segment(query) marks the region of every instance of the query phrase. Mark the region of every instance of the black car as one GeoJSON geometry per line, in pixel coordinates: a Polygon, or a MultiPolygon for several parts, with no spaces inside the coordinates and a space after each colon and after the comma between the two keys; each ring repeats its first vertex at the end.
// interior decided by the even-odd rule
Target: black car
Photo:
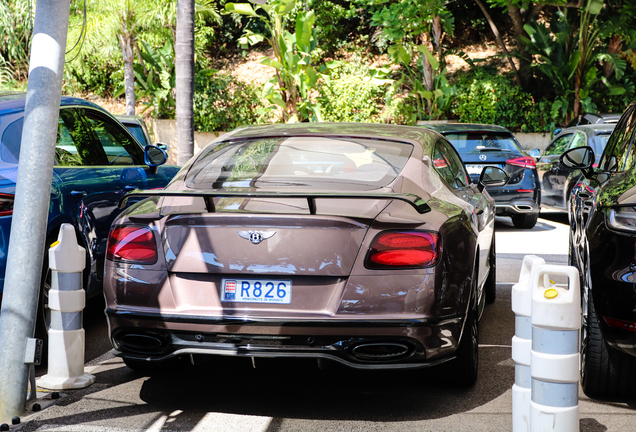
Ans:
{"type": "Polygon", "coordinates": [[[496,166],[505,170],[510,178],[508,184],[502,187],[488,187],[488,193],[495,199],[496,207],[496,214],[500,216],[511,216],[515,228],[531,228],[535,226],[540,211],[541,197],[539,179],[537,175],[535,160],[524,152],[513,134],[506,128],[494,125],[449,123],[425,126],[444,135],[453,145],[460,155],[473,182],[477,183],[482,169],[486,166],[496,166]]]}
{"type": "Polygon", "coordinates": [[[567,211],[567,204],[569,195],[580,175],[580,171],[566,167],[559,162],[561,154],[570,149],[586,146],[592,147],[596,155],[595,163],[597,163],[616,124],[590,124],[565,129],[549,143],[542,155],[538,159],[536,165],[541,187],[542,209],[562,211],[567,211]]]}
{"type": "Polygon", "coordinates": [[[567,124],[566,128],[577,126],[592,124],[616,124],[621,116],[621,113],[585,113],[576,117],[567,124]]]}
{"type": "Polygon", "coordinates": [[[553,131],[553,134],[556,135],[560,134],[563,130],[565,128],[569,128],[577,126],[589,125],[594,124],[611,124],[615,125],[619,119],[621,115],[620,113],[584,113],[579,115],[566,124],[564,128],[557,128],[553,131]]]}
{"type": "Polygon", "coordinates": [[[589,396],[619,397],[636,395],[636,149],[634,142],[636,136],[636,103],[632,103],[627,108],[609,139],[597,167],[594,167],[595,153],[591,147],[581,147],[569,150],[562,155],[561,162],[572,169],[580,169],[584,175],[574,188],[570,197],[569,210],[571,223],[570,242],[570,264],[577,267],[581,275],[583,325],[581,333],[581,370],[583,391],[589,396]]]}

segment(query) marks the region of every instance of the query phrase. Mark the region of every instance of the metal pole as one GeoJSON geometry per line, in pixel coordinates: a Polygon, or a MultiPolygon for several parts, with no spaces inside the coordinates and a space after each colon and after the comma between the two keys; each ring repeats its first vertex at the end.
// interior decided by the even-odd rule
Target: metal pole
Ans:
{"type": "Polygon", "coordinates": [[[0,322],[0,423],[8,422],[12,417],[21,415],[25,412],[28,378],[28,367],[24,363],[27,338],[33,337],[37,311],[50,196],[63,73],[65,51],[69,18],[70,0],[38,0],[36,9],[29,72],[24,123],[8,255],[0,322]]]}

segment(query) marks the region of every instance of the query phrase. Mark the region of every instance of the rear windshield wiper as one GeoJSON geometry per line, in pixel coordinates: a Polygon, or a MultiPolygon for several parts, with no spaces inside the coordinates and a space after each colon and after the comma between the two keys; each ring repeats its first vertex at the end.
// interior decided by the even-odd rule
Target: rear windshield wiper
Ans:
{"type": "Polygon", "coordinates": [[[488,151],[494,151],[508,152],[512,151],[508,149],[491,147],[478,146],[474,148],[481,152],[488,151]]]}

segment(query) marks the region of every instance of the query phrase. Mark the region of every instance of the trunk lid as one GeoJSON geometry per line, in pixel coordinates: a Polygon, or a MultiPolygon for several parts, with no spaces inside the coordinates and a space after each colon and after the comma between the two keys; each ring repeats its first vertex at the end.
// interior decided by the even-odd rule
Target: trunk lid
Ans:
{"type": "Polygon", "coordinates": [[[281,200],[253,199],[217,199],[217,210],[224,205],[218,201],[226,200],[225,206],[239,209],[235,212],[226,212],[174,215],[167,218],[163,238],[164,251],[169,272],[256,275],[326,276],[345,277],[349,275],[371,222],[386,205],[387,201],[365,200],[320,200],[316,205],[316,214],[310,214],[306,200],[297,199],[281,200]],[[356,216],[347,218],[346,214],[356,216]]]}

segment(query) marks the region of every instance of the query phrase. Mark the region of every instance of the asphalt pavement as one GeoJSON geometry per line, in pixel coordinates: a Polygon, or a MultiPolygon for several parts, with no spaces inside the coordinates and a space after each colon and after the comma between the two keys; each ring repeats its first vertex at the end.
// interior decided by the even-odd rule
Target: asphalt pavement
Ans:
{"type": "MultiPolygon", "coordinates": [[[[516,284],[524,255],[531,254],[541,256],[549,263],[567,265],[567,216],[555,214],[541,218],[533,230],[517,230],[507,218],[498,218],[496,227],[497,243],[497,301],[487,307],[480,325],[480,366],[478,383],[468,390],[449,386],[443,370],[433,369],[395,372],[359,371],[336,366],[322,371],[311,361],[257,360],[255,369],[249,359],[219,358],[204,364],[186,365],[161,375],[148,376],[132,371],[108,352],[107,329],[99,312],[89,311],[85,320],[87,335],[87,372],[96,375],[96,383],[85,389],[64,391],[59,399],[51,400],[51,392],[38,392],[38,401],[45,409],[22,417],[22,424],[11,429],[26,431],[159,431],[271,432],[288,431],[510,431],[512,427],[511,406],[511,388],[514,381],[514,364],[511,358],[511,339],[514,332],[514,316],[510,309],[511,284],[516,284]]],[[[592,432],[611,431],[636,431],[636,400],[590,400],[580,391],[580,430],[592,432]]],[[[38,376],[47,372],[38,369],[38,376]]]]}

